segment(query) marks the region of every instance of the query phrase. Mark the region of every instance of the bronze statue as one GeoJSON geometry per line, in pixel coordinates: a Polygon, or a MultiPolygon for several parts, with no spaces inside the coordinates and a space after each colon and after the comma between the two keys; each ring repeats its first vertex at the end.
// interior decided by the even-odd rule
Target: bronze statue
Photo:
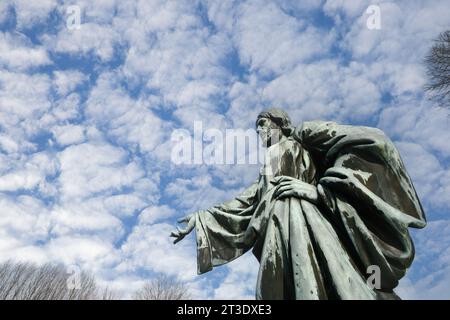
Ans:
{"type": "Polygon", "coordinates": [[[296,128],[292,127],[288,115],[281,109],[271,109],[259,114],[256,124],[258,133],[268,146],[267,153],[268,159],[257,181],[233,200],[187,216],[177,222],[187,223],[187,227],[171,233],[177,243],[196,228],[198,270],[199,274],[209,271],[214,267],[232,261],[253,247],[253,253],[260,263],[256,292],[256,299],[398,299],[394,289],[414,259],[414,246],[407,227],[421,228],[426,225],[425,215],[413,185],[400,156],[393,143],[381,130],[369,127],[342,125],[326,121],[307,121],[296,128]],[[378,268],[380,277],[377,285],[370,281],[371,271],[378,268]]]}

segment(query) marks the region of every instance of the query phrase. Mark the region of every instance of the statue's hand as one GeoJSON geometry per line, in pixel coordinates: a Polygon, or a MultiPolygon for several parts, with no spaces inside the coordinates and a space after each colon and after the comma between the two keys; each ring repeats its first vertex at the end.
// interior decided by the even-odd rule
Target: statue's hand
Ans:
{"type": "Polygon", "coordinates": [[[178,220],[177,219],[177,223],[182,224],[182,223],[186,223],[186,227],[183,229],[179,229],[181,228],[177,227],[177,231],[171,232],[170,236],[175,238],[176,239],[172,242],[175,244],[180,241],[194,229],[195,225],[195,221],[196,219],[195,214],[190,214],[178,220]]]}
{"type": "Polygon", "coordinates": [[[318,201],[318,196],[317,187],[297,179],[287,176],[281,176],[275,178],[275,182],[278,184],[274,192],[274,197],[277,199],[281,199],[287,197],[294,197],[307,200],[311,202],[316,204],[318,201]]]}

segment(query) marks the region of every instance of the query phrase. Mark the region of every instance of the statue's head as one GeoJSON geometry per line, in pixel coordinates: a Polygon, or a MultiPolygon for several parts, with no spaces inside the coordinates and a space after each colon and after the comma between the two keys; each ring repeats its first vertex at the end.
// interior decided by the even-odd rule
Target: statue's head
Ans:
{"type": "Polygon", "coordinates": [[[256,129],[262,140],[263,144],[268,147],[273,144],[281,140],[284,136],[288,137],[288,136],[292,135],[294,129],[292,128],[290,119],[286,112],[281,109],[275,108],[271,108],[260,113],[257,118],[256,123],[256,129]]]}

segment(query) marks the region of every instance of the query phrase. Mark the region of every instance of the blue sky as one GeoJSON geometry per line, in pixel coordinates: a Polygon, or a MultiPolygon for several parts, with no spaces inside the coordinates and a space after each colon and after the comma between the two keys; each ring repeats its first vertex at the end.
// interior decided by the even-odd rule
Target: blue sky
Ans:
{"type": "Polygon", "coordinates": [[[129,294],[154,275],[165,274],[185,282],[196,298],[253,298],[258,264],[251,254],[201,276],[197,276],[195,242],[192,235],[174,247],[168,237],[178,217],[230,199],[257,178],[259,165],[175,165],[171,160],[171,133],[177,129],[193,130],[194,121],[202,121],[205,129],[253,129],[256,115],[264,108],[274,106],[285,109],[296,124],[313,119],[327,119],[349,124],[375,126],[385,131],[399,148],[425,208],[429,224],[424,230],[412,230],[417,252],[415,262],[398,288],[398,294],[409,299],[450,298],[450,150],[449,111],[435,106],[424,94],[425,72],[422,61],[434,38],[449,27],[448,13],[449,1],[297,1],[275,0],[233,1],[58,1],[54,0],[26,1],[2,0],[0,6],[0,260],[17,259],[39,263],[56,262],[76,265],[95,274],[101,283],[129,294]],[[366,27],[370,14],[365,12],[371,4],[380,7],[381,29],[375,30],[366,27]],[[66,26],[69,5],[80,7],[80,29],[71,30],[66,26]]]}

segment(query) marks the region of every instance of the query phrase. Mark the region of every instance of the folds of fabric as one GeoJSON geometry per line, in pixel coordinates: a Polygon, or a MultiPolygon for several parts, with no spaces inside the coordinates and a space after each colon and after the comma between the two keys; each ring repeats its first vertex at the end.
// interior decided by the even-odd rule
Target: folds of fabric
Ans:
{"type": "Polygon", "coordinates": [[[233,260],[253,247],[253,253],[260,263],[256,292],[257,299],[398,299],[393,290],[413,260],[414,247],[408,232],[408,227],[425,227],[425,217],[419,200],[399,154],[393,144],[380,130],[366,127],[343,126],[332,122],[314,121],[304,123],[296,131],[293,137],[278,145],[278,149],[269,150],[269,162],[278,166],[269,170],[273,175],[260,175],[259,180],[233,200],[198,213],[196,217],[196,228],[198,252],[198,273],[204,273],[214,267],[233,260]],[[314,203],[292,197],[277,200],[273,195],[276,185],[274,177],[286,175],[317,186],[320,202],[314,203]],[[372,286],[367,280],[372,266],[379,267],[381,277],[379,285],[372,286]]]}
{"type": "Polygon", "coordinates": [[[315,163],[323,170],[317,187],[322,199],[321,210],[329,214],[337,234],[349,255],[362,274],[367,276],[369,268],[374,266],[380,269],[381,283],[377,291],[379,298],[396,297],[393,290],[412,262],[414,255],[414,246],[408,231],[408,227],[423,228],[426,224],[425,215],[415,190],[401,158],[393,143],[379,130],[375,128],[339,125],[333,122],[314,121],[305,123],[296,130],[295,136],[301,144],[310,151],[315,163]]]}
{"type": "Polygon", "coordinates": [[[200,274],[209,271],[214,267],[231,261],[240,256],[251,248],[252,243],[246,243],[244,237],[250,220],[257,204],[256,200],[258,188],[258,182],[256,182],[250,187],[241,194],[241,195],[230,201],[221,205],[216,206],[204,211],[199,211],[196,215],[197,260],[198,272],[200,274]]]}
{"type": "Polygon", "coordinates": [[[376,294],[367,284],[364,277],[358,269],[342,244],[333,226],[315,204],[292,197],[278,200],[273,199],[274,188],[267,192],[261,202],[268,202],[262,215],[255,214],[250,222],[248,230],[253,230],[257,235],[257,240],[252,251],[259,261],[260,267],[257,279],[256,294],[256,299],[376,299],[376,294]]]}

